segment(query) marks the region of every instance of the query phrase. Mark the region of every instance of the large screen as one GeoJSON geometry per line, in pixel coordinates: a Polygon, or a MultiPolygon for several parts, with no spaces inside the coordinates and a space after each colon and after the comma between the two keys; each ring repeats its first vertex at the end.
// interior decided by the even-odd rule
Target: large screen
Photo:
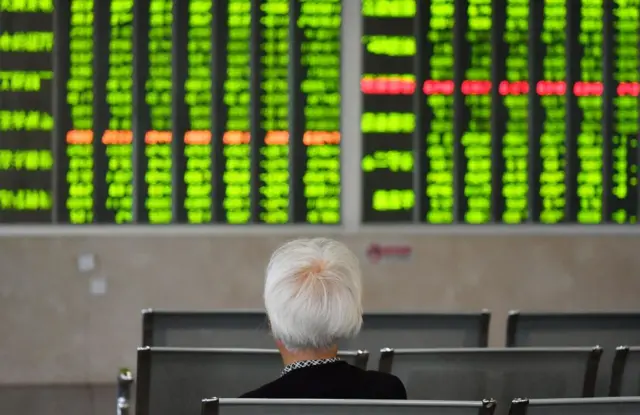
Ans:
{"type": "Polygon", "coordinates": [[[640,0],[359,0],[360,15],[344,15],[345,0],[37,0],[33,1],[0,1],[0,223],[119,224],[340,225],[343,206],[360,206],[359,216],[364,224],[482,225],[635,224],[640,206],[638,183],[640,118],[640,0]],[[343,163],[358,163],[361,179],[346,181],[359,189],[343,189],[343,163]],[[345,117],[343,93],[360,100],[358,117],[345,117]],[[359,70],[360,85],[344,84],[344,72],[359,70]],[[359,126],[360,135],[342,137],[343,124],[359,126]],[[346,24],[362,28],[355,39],[344,39],[346,24]],[[356,67],[345,66],[346,57],[361,61],[356,67]]]}
{"type": "Polygon", "coordinates": [[[53,222],[70,224],[271,223],[339,224],[341,207],[340,153],[342,1],[338,0],[189,0],[178,2],[167,0],[43,0],[32,2],[1,2],[0,19],[0,221],[7,223],[53,222]]]}
{"type": "Polygon", "coordinates": [[[423,222],[429,224],[483,224],[636,223],[638,211],[639,41],[638,0],[568,0],[393,0],[382,3],[362,0],[362,68],[361,81],[362,117],[362,181],[363,221],[370,223],[423,222]]]}

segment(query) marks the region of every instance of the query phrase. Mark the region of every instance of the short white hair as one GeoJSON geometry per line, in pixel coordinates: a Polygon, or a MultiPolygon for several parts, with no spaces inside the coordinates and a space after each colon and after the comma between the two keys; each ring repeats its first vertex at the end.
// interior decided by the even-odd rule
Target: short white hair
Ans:
{"type": "Polygon", "coordinates": [[[325,349],[334,345],[341,339],[351,338],[358,334],[362,325],[362,278],[358,259],[343,243],[325,238],[293,240],[279,247],[273,254],[267,267],[264,294],[264,300],[273,335],[278,340],[290,351],[313,349],[325,349]]]}

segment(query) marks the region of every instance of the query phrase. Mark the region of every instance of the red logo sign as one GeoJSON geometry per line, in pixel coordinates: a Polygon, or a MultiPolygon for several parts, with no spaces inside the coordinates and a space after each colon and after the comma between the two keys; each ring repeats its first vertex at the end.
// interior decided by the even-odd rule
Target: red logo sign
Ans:
{"type": "Polygon", "coordinates": [[[369,261],[373,263],[377,263],[386,258],[402,259],[406,259],[410,257],[412,253],[412,247],[407,245],[384,245],[373,243],[367,248],[366,254],[369,261]]]}

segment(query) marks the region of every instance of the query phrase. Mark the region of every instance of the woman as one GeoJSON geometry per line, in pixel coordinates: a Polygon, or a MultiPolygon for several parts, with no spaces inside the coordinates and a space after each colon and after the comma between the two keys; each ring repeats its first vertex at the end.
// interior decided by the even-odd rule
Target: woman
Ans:
{"type": "Polygon", "coordinates": [[[274,252],[267,267],[264,291],[264,301],[272,333],[285,365],[281,377],[253,391],[244,394],[241,398],[328,399],[406,399],[406,391],[401,381],[393,375],[359,369],[337,358],[338,342],[342,339],[352,338],[359,333],[362,323],[362,290],[361,273],[357,257],[343,243],[323,238],[293,240],[285,244],[274,252]]]}

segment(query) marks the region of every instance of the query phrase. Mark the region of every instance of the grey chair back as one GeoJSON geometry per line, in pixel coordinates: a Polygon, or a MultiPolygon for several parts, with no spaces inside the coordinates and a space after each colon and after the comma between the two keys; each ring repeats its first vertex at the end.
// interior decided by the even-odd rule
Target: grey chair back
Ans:
{"type": "Polygon", "coordinates": [[[640,396],[640,346],[633,347],[621,346],[616,349],[612,370],[610,386],[610,396],[640,396]]]}
{"type": "MultiPolygon", "coordinates": [[[[278,351],[270,349],[217,349],[195,348],[155,348],[145,347],[138,349],[136,392],[136,415],[197,415],[200,410],[200,402],[204,397],[213,396],[238,397],[244,393],[261,386],[278,378],[283,367],[282,361],[278,351]]],[[[340,352],[339,356],[350,363],[360,367],[365,367],[367,362],[367,352],[340,352]]]]}
{"type": "Polygon", "coordinates": [[[368,350],[371,354],[371,364],[379,359],[379,351],[383,348],[412,348],[469,347],[488,347],[488,333],[491,314],[487,309],[476,313],[364,313],[363,318],[363,326],[361,332],[356,338],[342,342],[340,348],[346,350],[368,350]]]}
{"type": "MultiPolygon", "coordinates": [[[[379,366],[380,371],[391,373],[399,377],[406,387],[409,399],[441,400],[480,400],[493,397],[498,402],[509,402],[516,397],[551,398],[592,396],[601,348],[591,348],[473,348],[445,349],[417,349],[383,350],[379,366]]],[[[499,407],[497,413],[506,413],[507,407],[499,407]]]]}
{"type": "MultiPolygon", "coordinates": [[[[363,327],[357,338],[341,342],[338,347],[343,350],[368,350],[371,354],[371,361],[377,361],[379,357],[379,350],[386,347],[406,348],[447,347],[487,347],[491,313],[487,310],[475,313],[395,313],[371,312],[363,314],[363,327]]],[[[273,340],[270,335],[267,318],[263,311],[226,311],[194,312],[162,311],[148,309],[143,311],[143,346],[178,347],[242,347],[273,348],[273,340]]]]}
{"type": "Polygon", "coordinates": [[[607,396],[609,392],[609,385],[615,348],[621,345],[640,346],[640,312],[567,312],[545,313],[510,311],[507,323],[507,347],[589,347],[595,345],[600,345],[603,349],[598,379],[596,381],[596,396],[607,396]]]}
{"type": "Polygon", "coordinates": [[[512,402],[509,415],[636,415],[640,414],[640,397],[601,397],[599,398],[585,398],[553,399],[517,399],[512,402]]]}
{"type": "Polygon", "coordinates": [[[354,415],[492,415],[495,407],[495,401],[473,402],[423,401],[391,400],[296,400],[274,399],[222,399],[215,398],[203,400],[201,415],[354,415]]]}
{"type": "Polygon", "coordinates": [[[274,343],[270,333],[267,319],[264,311],[218,311],[196,312],[168,311],[147,309],[143,311],[143,324],[142,346],[169,347],[204,347],[227,348],[241,347],[262,348],[274,348],[274,343]]]}
{"type": "Polygon", "coordinates": [[[508,316],[507,327],[507,347],[574,347],[599,345],[605,349],[609,348],[613,349],[619,345],[640,346],[640,312],[595,312],[573,313],[531,313],[516,311],[511,311],[508,316]]]}

